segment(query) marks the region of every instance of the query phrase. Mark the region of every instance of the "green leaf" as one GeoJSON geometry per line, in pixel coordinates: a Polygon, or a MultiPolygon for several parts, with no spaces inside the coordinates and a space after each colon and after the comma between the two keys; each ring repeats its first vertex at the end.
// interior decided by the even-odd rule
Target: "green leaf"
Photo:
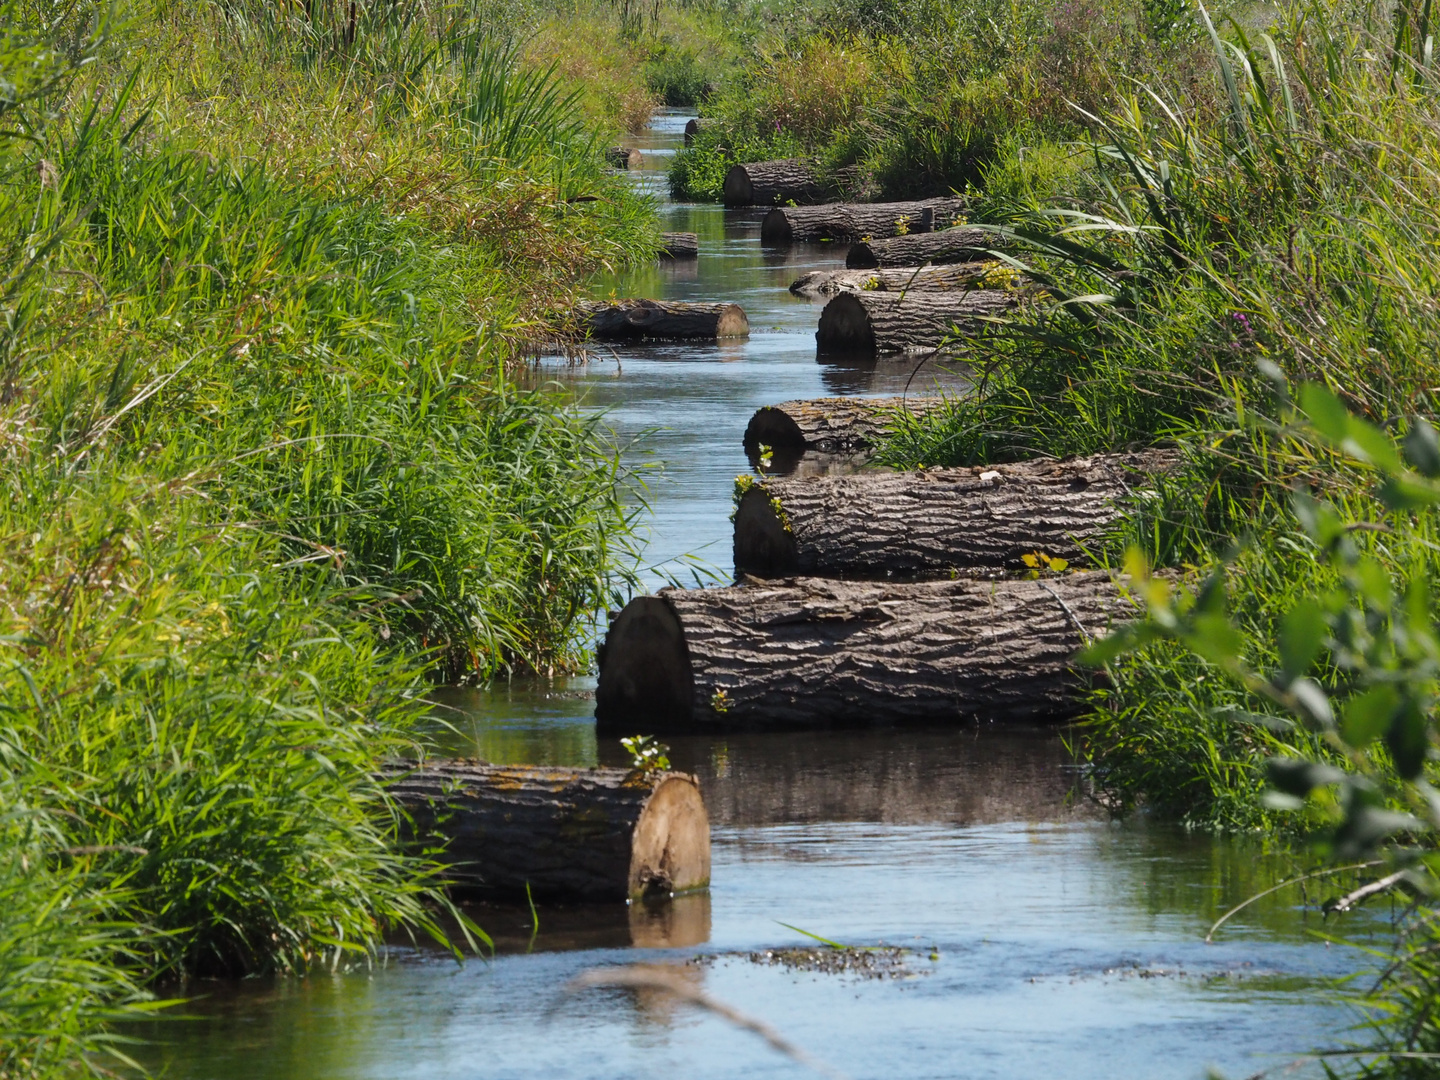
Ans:
{"type": "Polygon", "coordinates": [[[1276,756],[1266,760],[1265,765],[1269,782],[1277,791],[1299,798],[1305,798],[1317,787],[1343,782],[1347,775],[1341,770],[1332,766],[1302,759],[1276,756]]]}
{"type": "Polygon", "coordinates": [[[1153,626],[1147,623],[1126,626],[1104,638],[1094,641],[1080,652],[1078,659],[1083,664],[1100,667],[1155,640],[1159,635],[1153,626]]]}
{"type": "Polygon", "coordinates": [[[1389,474],[1398,474],[1405,470],[1393,439],[1386,433],[1365,421],[1352,416],[1349,420],[1349,434],[1341,443],[1343,449],[1352,456],[1371,463],[1389,474]]]}
{"type": "Polygon", "coordinates": [[[1425,476],[1432,478],[1440,477],[1440,438],[1435,429],[1425,418],[1416,416],[1412,419],[1409,430],[1402,444],[1405,459],[1411,466],[1425,476]]]}
{"type": "Polygon", "coordinates": [[[1221,666],[1229,666],[1237,660],[1244,645],[1244,637],[1222,614],[1205,613],[1194,619],[1184,637],[1184,643],[1199,656],[1206,660],[1221,666]]]}
{"type": "Polygon", "coordinates": [[[1427,717],[1413,700],[1407,700],[1395,714],[1385,739],[1387,747],[1394,761],[1397,773],[1404,779],[1412,780],[1421,775],[1430,745],[1427,717]]]}
{"type": "Polygon", "coordinates": [[[1342,443],[1349,433],[1351,416],[1338,397],[1320,384],[1306,383],[1300,388],[1300,406],[1307,416],[1311,425],[1322,435],[1334,443],[1342,443]]]}
{"type": "Polygon", "coordinates": [[[1306,673],[1314,663],[1322,648],[1327,629],[1323,610],[1316,601],[1307,598],[1301,601],[1282,617],[1278,643],[1285,682],[1289,684],[1306,673]]]}
{"type": "Polygon", "coordinates": [[[1338,536],[1342,535],[1344,527],[1339,516],[1329,504],[1316,500],[1306,492],[1297,492],[1291,499],[1292,510],[1309,536],[1323,548],[1329,547],[1338,536]]]}
{"type": "Polygon", "coordinates": [[[1294,698],[1301,713],[1314,725],[1323,729],[1331,729],[1334,725],[1334,715],[1327,696],[1318,684],[1311,678],[1299,678],[1294,681],[1289,689],[1294,698]]]}
{"type": "Polygon", "coordinates": [[[1386,479],[1379,490],[1379,497],[1390,510],[1403,511],[1424,508],[1440,502],[1440,489],[1407,477],[1397,477],[1393,476],[1386,479]]]}
{"type": "Polygon", "coordinates": [[[1340,728],[1341,734],[1347,744],[1358,749],[1363,748],[1388,731],[1393,716],[1399,704],[1399,694],[1392,685],[1376,685],[1346,702],[1340,728]]]}

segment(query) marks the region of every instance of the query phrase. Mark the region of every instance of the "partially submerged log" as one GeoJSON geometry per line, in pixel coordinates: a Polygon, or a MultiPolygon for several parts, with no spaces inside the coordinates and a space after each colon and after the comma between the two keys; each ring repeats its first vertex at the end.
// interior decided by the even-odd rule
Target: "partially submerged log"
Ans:
{"type": "Polygon", "coordinates": [[[832,576],[934,576],[958,569],[1024,569],[1024,556],[1038,552],[1073,563],[1084,556],[1083,548],[1119,519],[1125,498],[1176,463],[1173,451],[1151,450],[1056,461],[796,479],[768,478],[752,482],[740,497],[734,518],[734,558],[736,571],[769,578],[811,573],[832,576]]]}
{"type": "Polygon", "coordinates": [[[826,270],[811,271],[791,284],[788,291],[797,296],[828,298],[843,292],[903,292],[915,290],[976,288],[987,275],[993,275],[1000,265],[994,260],[977,262],[894,268],[826,270]]]}
{"type": "Polygon", "coordinates": [[[528,889],[536,899],[623,900],[706,887],[710,877],[710,838],[708,818],[697,783],[691,775],[672,772],[637,774],[624,770],[492,765],[461,761],[435,761],[407,771],[391,769],[388,790],[411,815],[421,843],[443,841],[448,880],[462,889],[498,897],[523,897],[528,889]]]}
{"type": "Polygon", "coordinates": [[[761,224],[761,244],[780,246],[798,242],[831,241],[852,242],[870,238],[881,238],[924,233],[948,228],[961,218],[966,208],[965,200],[956,198],[939,198],[920,201],[881,203],[833,203],[804,207],[776,207],[767,214],[761,224]]]}
{"type": "Polygon", "coordinates": [[[744,337],[749,335],[748,321],[742,307],[732,303],[699,303],[635,299],[606,302],[586,302],[579,305],[577,312],[581,325],[594,339],[621,340],[643,338],[678,339],[710,339],[744,337]]]}
{"type": "Polygon", "coordinates": [[[935,350],[956,333],[969,334],[980,331],[983,318],[1000,315],[1017,305],[1022,295],[1003,289],[945,291],[840,293],[827,303],[820,316],[816,337],[819,355],[861,356],[935,350]]]}
{"type": "Polygon", "coordinates": [[[893,431],[897,422],[905,413],[920,417],[943,405],[941,397],[919,397],[867,399],[837,397],[792,401],[760,408],[750,419],[743,437],[744,449],[753,459],[764,445],[775,451],[807,451],[835,455],[865,455],[893,431]]]}
{"type": "Polygon", "coordinates": [[[660,252],[661,258],[676,259],[693,259],[698,257],[699,249],[698,234],[686,232],[670,232],[661,234],[662,246],[660,252]]]}
{"type": "Polygon", "coordinates": [[[957,580],[915,583],[856,583],[810,578],[718,589],[670,590],[632,600],[611,623],[600,652],[596,715],[599,730],[696,731],[736,728],[781,728],[975,721],[1033,722],[1065,719],[1076,712],[1083,677],[1071,665],[1080,644],[1135,610],[1106,572],[1055,575],[1043,580],[957,580]]]}
{"type": "Polygon", "coordinates": [[[727,173],[723,183],[723,202],[728,206],[771,205],[784,202],[809,203],[821,201],[826,196],[810,165],[797,158],[777,161],[742,163],[734,165],[727,173]]]}
{"type": "Polygon", "coordinates": [[[643,156],[640,150],[621,146],[616,146],[606,150],[605,155],[608,164],[615,168],[628,170],[641,168],[643,161],[643,156]]]}
{"type": "Polygon", "coordinates": [[[1005,249],[1003,237],[987,230],[963,226],[934,232],[874,240],[853,245],[847,254],[847,268],[860,269],[966,262],[990,258],[990,252],[1005,249]]]}
{"type": "Polygon", "coordinates": [[[686,124],[684,130],[684,145],[689,146],[693,144],[695,138],[704,127],[711,126],[714,122],[714,118],[704,118],[699,117],[690,119],[686,124]]]}

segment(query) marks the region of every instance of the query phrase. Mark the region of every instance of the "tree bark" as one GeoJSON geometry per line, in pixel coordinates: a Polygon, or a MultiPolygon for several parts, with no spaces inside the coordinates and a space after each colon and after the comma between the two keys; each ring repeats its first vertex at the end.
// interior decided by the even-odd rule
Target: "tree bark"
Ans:
{"type": "Polygon", "coordinates": [[[697,117],[688,121],[684,129],[684,146],[691,146],[696,136],[704,127],[709,126],[714,123],[713,118],[701,118],[697,117]]]}
{"type": "Polygon", "coordinates": [[[640,150],[621,146],[616,146],[606,150],[605,155],[608,164],[614,168],[627,170],[640,168],[643,162],[643,156],[640,150]]]}
{"type": "Polygon", "coordinates": [[[852,269],[809,272],[790,285],[789,291],[797,296],[830,298],[842,292],[898,292],[947,289],[975,288],[980,280],[999,266],[993,260],[957,264],[859,270],[852,269]]]}
{"type": "Polygon", "coordinates": [[[961,218],[966,208],[964,199],[943,198],[919,201],[882,203],[832,203],[808,207],[776,207],[767,214],[761,223],[761,243],[774,246],[782,246],[797,242],[832,241],[854,242],[862,239],[892,237],[905,233],[918,234],[948,228],[961,218]]]}
{"type": "Polygon", "coordinates": [[[1084,558],[1083,548],[1119,519],[1125,498],[1176,463],[1173,451],[1151,450],[1057,461],[797,479],[769,478],[754,483],[740,498],[734,519],[734,556],[736,571],[769,578],[805,574],[865,577],[937,575],[957,569],[1024,569],[1023,555],[1039,552],[1074,563],[1084,558]]]}
{"type": "Polygon", "coordinates": [[[889,436],[902,413],[922,416],[942,405],[944,399],[939,397],[920,397],[867,399],[837,397],[792,401],[760,408],[750,419],[743,437],[744,448],[753,460],[758,457],[762,446],[770,447],[777,457],[783,452],[809,452],[866,458],[872,448],[889,436]]]}
{"type": "Polygon", "coordinates": [[[675,260],[682,259],[694,259],[698,257],[699,249],[698,234],[685,232],[661,233],[662,246],[660,252],[661,257],[675,260]]]}
{"type": "Polygon", "coordinates": [[[710,839],[708,818],[695,777],[671,771],[638,776],[622,769],[586,769],[493,765],[461,761],[433,761],[420,768],[392,768],[389,791],[413,818],[419,843],[444,842],[449,881],[461,889],[501,897],[524,897],[527,886],[536,899],[621,900],[707,887],[710,874],[710,839]]]}
{"type": "Polygon", "coordinates": [[[934,350],[955,333],[976,333],[984,327],[979,317],[1000,315],[1014,307],[1022,297],[1020,293],[999,289],[945,291],[840,293],[827,303],[820,316],[816,337],[818,354],[825,356],[869,357],[884,354],[934,350]]]}
{"type": "Polygon", "coordinates": [[[723,202],[728,206],[771,205],[787,202],[812,203],[821,201],[826,195],[809,164],[797,159],[735,164],[727,173],[723,185],[723,202]]]}
{"type": "Polygon", "coordinates": [[[888,238],[854,244],[847,255],[847,267],[853,269],[917,266],[933,263],[937,264],[965,262],[990,258],[990,251],[1005,249],[1003,237],[981,228],[959,227],[923,234],[888,238]]]}
{"type": "Polygon", "coordinates": [[[644,299],[581,303],[577,310],[578,320],[594,339],[621,340],[643,338],[682,339],[711,339],[749,336],[749,324],[743,309],[732,303],[708,303],[668,302],[644,299]]]}
{"type": "Polygon", "coordinates": [[[1106,572],[1054,575],[1045,580],[959,580],[913,583],[851,583],[810,577],[720,589],[670,590],[632,600],[611,623],[600,651],[596,714],[598,730],[687,731],[986,721],[1027,722],[1058,720],[1075,714],[1082,679],[1071,663],[1082,642],[1135,611],[1106,572]]]}

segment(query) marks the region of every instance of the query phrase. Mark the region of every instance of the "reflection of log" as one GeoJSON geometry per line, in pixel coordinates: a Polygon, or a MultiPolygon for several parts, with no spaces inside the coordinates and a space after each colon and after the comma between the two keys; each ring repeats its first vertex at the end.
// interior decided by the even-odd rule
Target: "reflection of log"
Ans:
{"type": "Polygon", "coordinates": [[[618,146],[607,149],[605,153],[607,163],[613,167],[620,169],[639,169],[643,163],[643,156],[640,150],[618,146]]]}
{"type": "Polygon", "coordinates": [[[944,404],[941,397],[926,397],[862,399],[838,397],[785,402],[778,405],[761,407],[750,419],[742,440],[747,454],[756,455],[763,444],[775,450],[808,451],[839,455],[864,455],[891,433],[903,413],[922,416],[944,404]]]}
{"type": "Polygon", "coordinates": [[[527,885],[536,897],[618,900],[706,887],[710,872],[709,824],[697,785],[691,776],[674,772],[636,778],[624,770],[485,765],[456,761],[437,761],[407,772],[397,772],[388,790],[410,812],[422,841],[443,838],[449,877],[457,886],[497,895],[524,895],[527,885]]]}
{"type": "Polygon", "coordinates": [[[914,583],[852,583],[812,578],[720,589],[670,590],[632,600],[611,623],[599,656],[596,716],[599,730],[702,730],[957,722],[979,719],[1014,722],[1061,719],[1075,713],[1079,681],[1070,664],[1083,639],[1079,627],[1094,636],[1130,609],[1107,573],[1057,575],[1047,580],[961,580],[914,583]]]}
{"type": "Polygon", "coordinates": [[[728,206],[771,205],[784,202],[809,203],[821,200],[825,195],[810,165],[797,159],[736,164],[728,171],[723,184],[723,202],[728,206]]]}
{"type": "Polygon", "coordinates": [[[689,146],[693,144],[695,138],[703,128],[710,126],[714,123],[714,118],[701,118],[697,117],[688,121],[684,129],[684,145],[689,146]]]}
{"type": "Polygon", "coordinates": [[[935,232],[877,240],[853,245],[847,256],[846,266],[853,269],[917,266],[933,263],[955,263],[987,258],[992,250],[1004,250],[1003,238],[990,231],[968,227],[960,227],[935,232]]]}
{"type": "Polygon", "coordinates": [[[587,302],[579,305],[578,313],[581,323],[593,338],[609,340],[644,338],[688,338],[711,339],[749,336],[748,320],[742,308],[732,303],[708,303],[668,302],[645,299],[604,302],[587,302]]]}
{"type": "Polygon", "coordinates": [[[975,290],[929,290],[902,293],[880,292],[840,293],[827,303],[821,314],[816,335],[818,353],[822,355],[872,356],[879,354],[935,349],[957,333],[973,333],[982,328],[981,317],[1000,315],[1017,304],[1020,294],[1001,289],[975,290]]]}
{"type": "Polygon", "coordinates": [[[693,259],[698,257],[699,250],[698,235],[694,233],[683,232],[677,233],[661,233],[662,246],[659,253],[662,258],[677,259],[693,259]]]}
{"type": "Polygon", "coordinates": [[[973,288],[988,273],[996,269],[998,264],[992,261],[930,266],[859,270],[811,271],[790,284],[789,291],[797,296],[829,298],[843,292],[877,291],[882,292],[900,292],[916,290],[973,288]]]}
{"type": "Polygon", "coordinates": [[[1174,464],[1174,455],[1163,450],[1044,462],[788,480],[772,478],[754,484],[741,496],[734,519],[734,556],[736,571],[765,576],[804,574],[873,576],[938,574],[957,568],[1023,568],[1022,556],[1037,551],[1074,562],[1083,557],[1082,545],[1092,542],[1120,517],[1119,501],[1153,474],[1174,464]]]}
{"type": "Polygon", "coordinates": [[[885,203],[833,203],[809,207],[776,207],[767,214],[761,223],[761,243],[779,246],[795,243],[826,240],[852,242],[873,237],[878,238],[924,233],[947,228],[960,219],[967,207],[963,199],[941,198],[921,201],[885,203]]]}

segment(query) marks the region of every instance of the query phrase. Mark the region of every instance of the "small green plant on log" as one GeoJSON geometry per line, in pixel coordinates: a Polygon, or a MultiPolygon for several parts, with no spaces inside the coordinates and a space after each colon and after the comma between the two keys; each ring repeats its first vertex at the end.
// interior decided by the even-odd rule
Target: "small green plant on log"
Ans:
{"type": "Polygon", "coordinates": [[[657,741],[654,736],[644,735],[636,735],[620,739],[621,745],[632,755],[632,778],[648,777],[653,773],[668,770],[671,764],[668,755],[669,747],[657,741]]]}

